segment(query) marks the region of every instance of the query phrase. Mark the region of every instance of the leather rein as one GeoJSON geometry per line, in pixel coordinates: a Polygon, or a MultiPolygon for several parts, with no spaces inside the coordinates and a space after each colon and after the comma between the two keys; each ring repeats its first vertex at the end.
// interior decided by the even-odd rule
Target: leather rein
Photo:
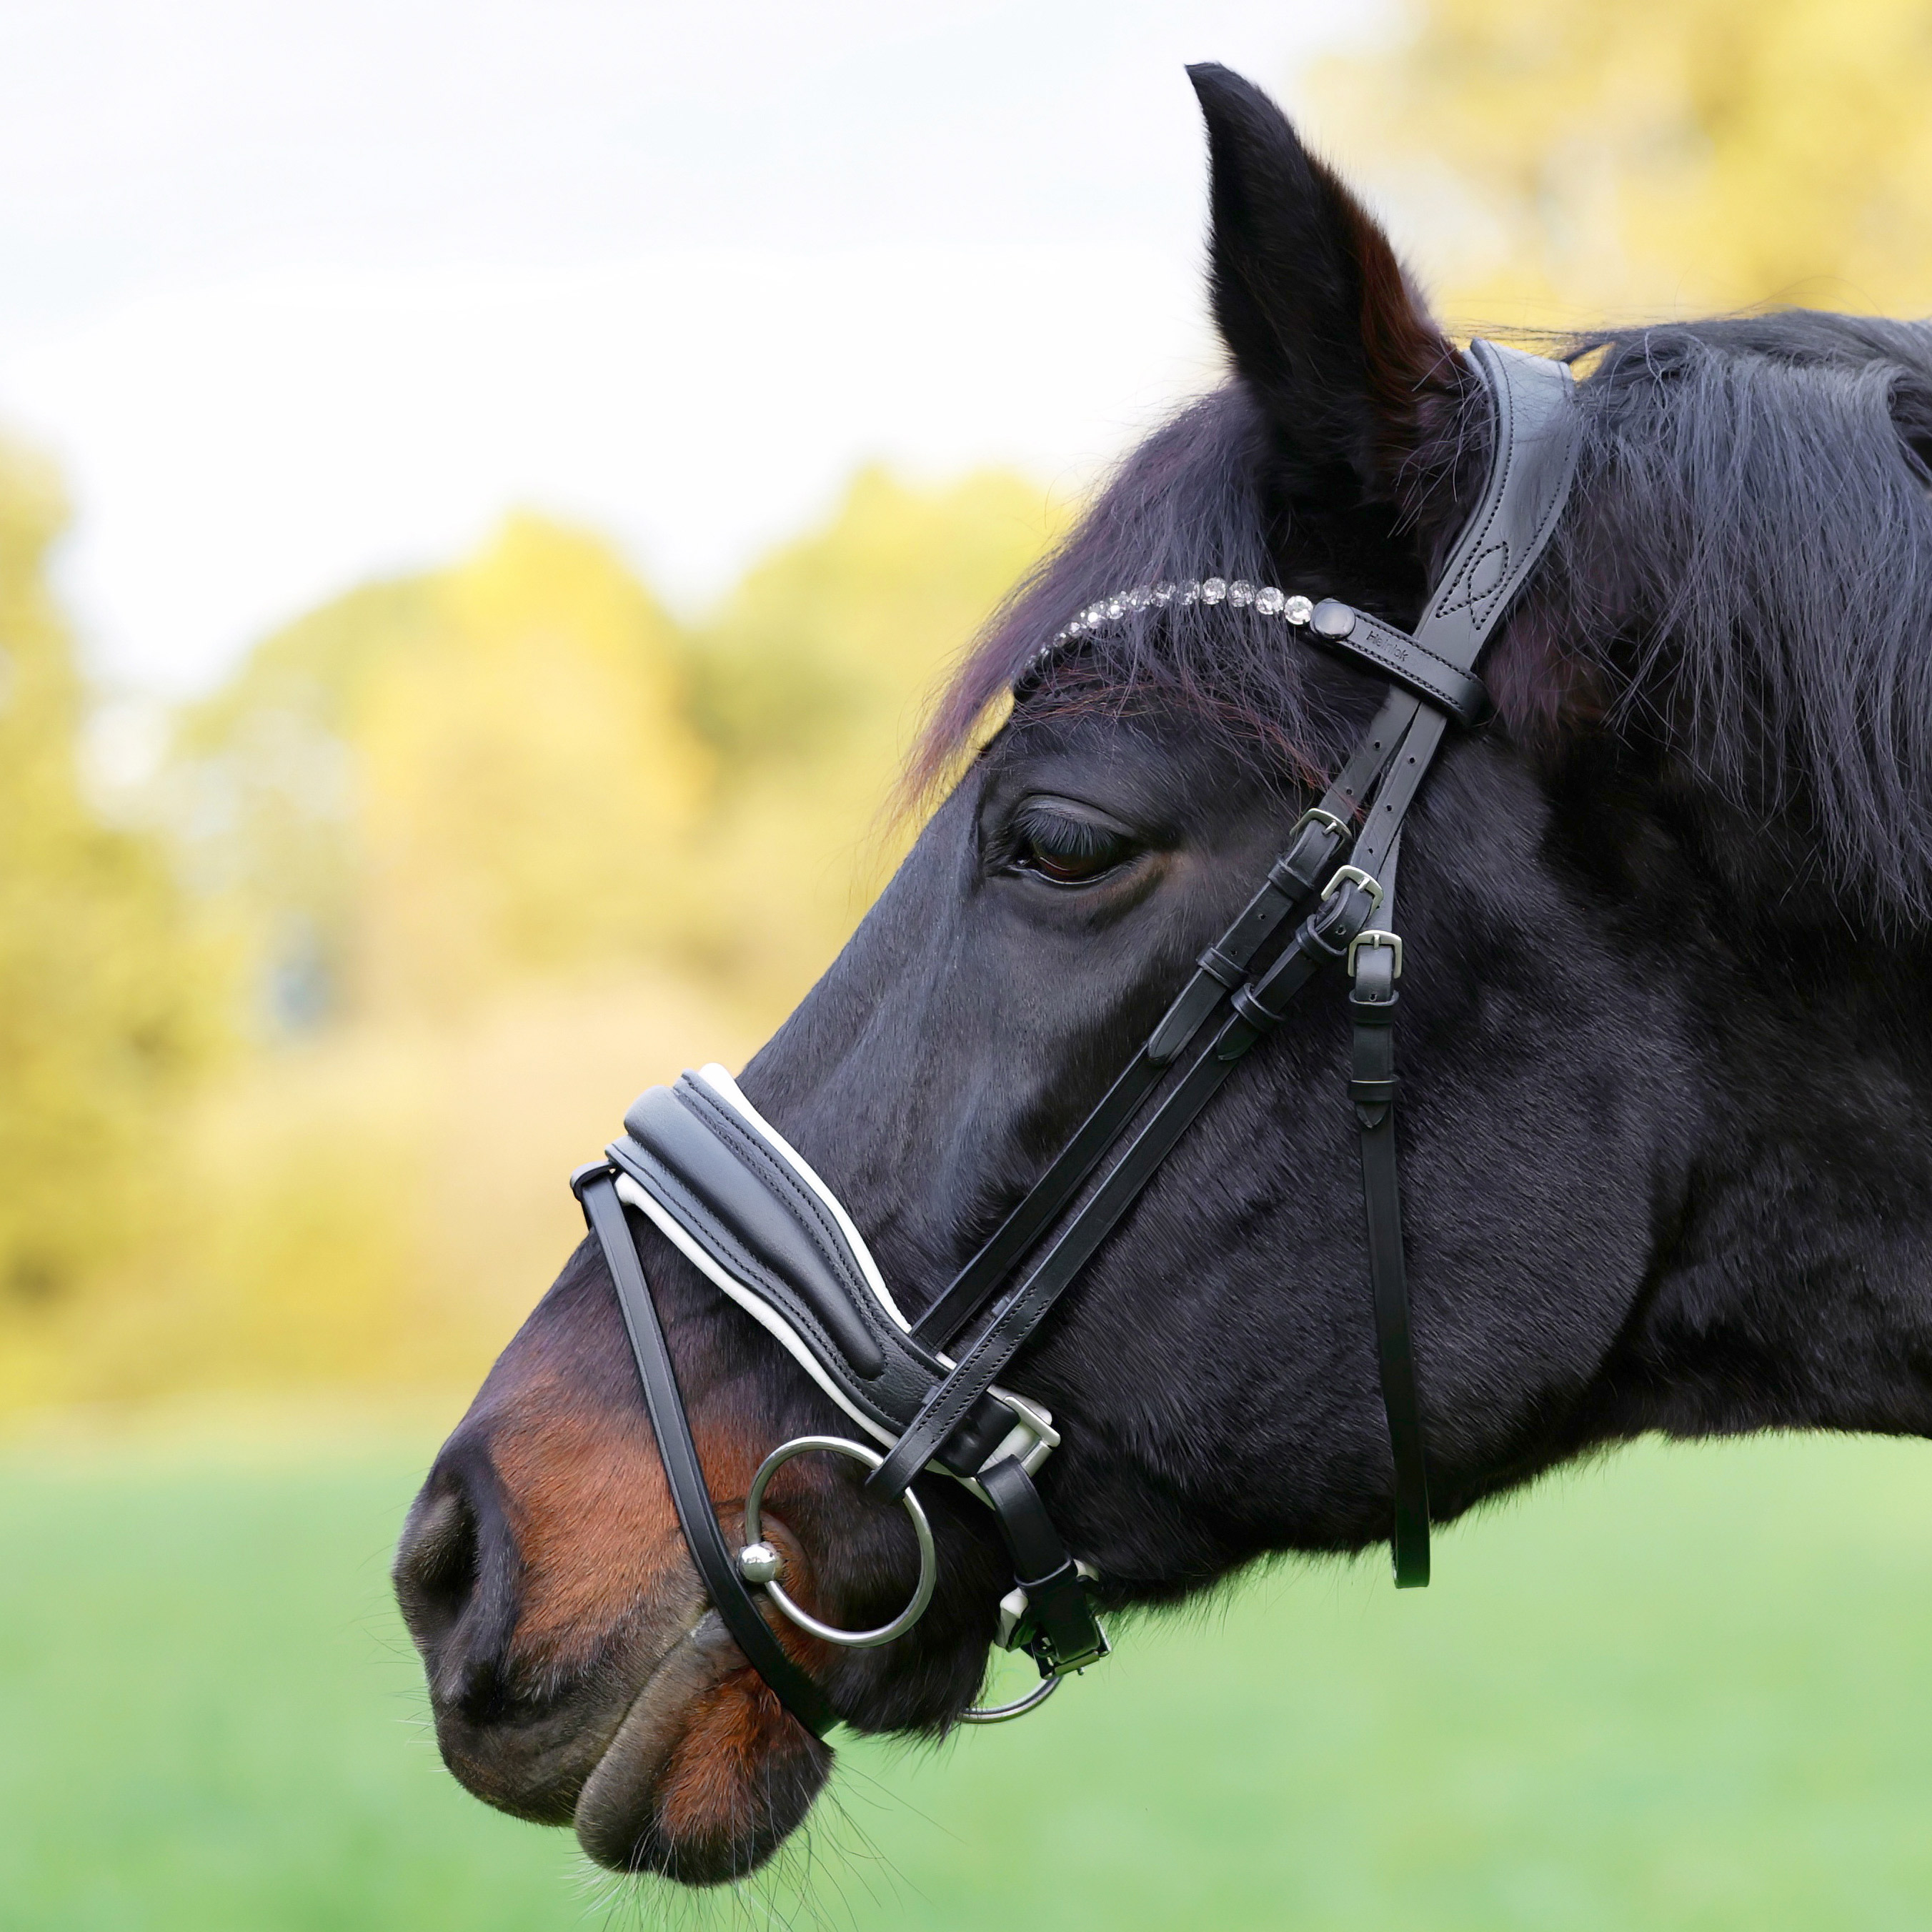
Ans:
{"type": "Polygon", "coordinates": [[[1478,339],[1468,357],[1491,402],[1496,429],[1484,486],[1412,634],[1346,604],[1220,581],[1133,590],[1087,610],[1040,653],[1015,686],[1022,698],[1063,651],[1131,610],[1207,602],[1246,603],[1389,681],[1389,692],[1360,740],[1240,914],[1208,950],[1140,1049],[1001,1225],[916,1321],[901,1313],[862,1235],[834,1193],[716,1066],[645,1093],[625,1116],[624,1135],[571,1180],[612,1276],[681,1528],[713,1607],[746,1657],[796,1718],[822,1738],[838,1720],[823,1689],[784,1652],[758,1598],[824,1642],[865,1648],[890,1642],[918,1620],[937,1581],[933,1538],[913,1480],[928,1470],[956,1479],[992,1510],[1016,1580],[1000,1606],[999,1645],[1032,1655],[1042,1682],[1014,1704],[962,1713],[964,1721],[1002,1721],[1041,1702],[1064,1677],[1108,1653],[1089,1594],[1096,1573],[1070,1555],[1032,1480],[1060,1438],[1048,1413],[998,1380],[1246,1054],[1286,1020],[1294,998],[1328,964],[1348,976],[1353,1048],[1348,1092],[1359,1132],[1371,1300],[1394,1480],[1390,1553],[1398,1588],[1427,1584],[1430,1515],[1423,1414],[1411,1335],[1395,1148],[1393,1022],[1404,959],[1393,919],[1402,822],[1451,724],[1478,724],[1487,710],[1476,666],[1503,613],[1534,569],[1567,502],[1580,440],[1573,377],[1564,365],[1478,339]],[[865,1437],[802,1436],[772,1450],[747,1492],[743,1546],[728,1544],[705,1479],[638,1248],[632,1212],[647,1217],[721,1290],[775,1335],[865,1437]],[[868,1496],[906,1509],[920,1547],[920,1580],[906,1610],[874,1630],[848,1631],[820,1622],[784,1593],[782,1556],[760,1533],[764,1487],[785,1461],[826,1450],[865,1464],[868,1496]]]}

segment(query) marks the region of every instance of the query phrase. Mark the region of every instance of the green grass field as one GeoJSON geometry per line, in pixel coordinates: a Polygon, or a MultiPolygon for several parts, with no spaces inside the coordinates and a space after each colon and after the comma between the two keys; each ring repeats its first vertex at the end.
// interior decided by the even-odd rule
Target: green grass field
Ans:
{"type": "Polygon", "coordinates": [[[488,1814],[448,1780],[424,1733],[413,1662],[386,1598],[386,1555],[422,1460],[409,1450],[13,1452],[0,1462],[0,1925],[8,1932],[534,1932],[579,1926],[820,1924],[851,1928],[1322,1928],[1322,1932],[1631,1932],[1631,1928],[1924,1928],[1932,1923],[1932,1451],[1920,1444],[1791,1440],[1628,1454],[1444,1537],[1433,1590],[1396,1597],[1376,1564],[1284,1568],[1250,1581],[1211,1612],[1126,1628],[1115,1657],[1028,1722],[931,1751],[859,1744],[784,1874],[704,1906],[592,1875],[567,1838],[488,1814]]]}

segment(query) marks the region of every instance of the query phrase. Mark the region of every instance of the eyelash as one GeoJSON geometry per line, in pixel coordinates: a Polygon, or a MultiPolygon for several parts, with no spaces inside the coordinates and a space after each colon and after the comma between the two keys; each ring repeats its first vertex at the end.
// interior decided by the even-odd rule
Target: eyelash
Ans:
{"type": "Polygon", "coordinates": [[[1072,886],[1089,884],[1114,869],[1131,855],[1131,849],[1122,836],[1080,819],[1040,808],[1023,808],[1012,821],[1012,865],[1016,869],[1030,872],[1055,885],[1072,886]]]}

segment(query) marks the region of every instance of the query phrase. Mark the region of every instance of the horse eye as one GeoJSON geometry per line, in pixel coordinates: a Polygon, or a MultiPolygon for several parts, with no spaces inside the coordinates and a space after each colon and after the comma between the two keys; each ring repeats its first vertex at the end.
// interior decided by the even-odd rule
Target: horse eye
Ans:
{"type": "Polygon", "coordinates": [[[1037,810],[1023,812],[1014,824],[1012,863],[1014,868],[1030,872],[1056,885],[1077,885],[1090,882],[1115,869],[1132,855],[1132,847],[1124,836],[1087,820],[1037,810]]]}

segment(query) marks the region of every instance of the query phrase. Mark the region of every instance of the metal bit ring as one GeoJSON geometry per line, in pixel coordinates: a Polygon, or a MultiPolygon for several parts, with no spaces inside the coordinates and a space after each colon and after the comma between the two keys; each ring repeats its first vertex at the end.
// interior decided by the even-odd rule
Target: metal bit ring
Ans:
{"type": "Polygon", "coordinates": [[[780,1466],[798,1455],[814,1449],[843,1455],[876,1471],[885,1460],[880,1454],[854,1441],[829,1436],[806,1436],[788,1441],[771,1452],[760,1465],[748,1490],[742,1512],[746,1546],[740,1554],[740,1569],[748,1581],[759,1582],[783,1614],[800,1628],[824,1641],[844,1647],[872,1648],[887,1643],[910,1629],[928,1607],[936,1586],[937,1563],[933,1535],[925,1510],[910,1487],[899,1498],[911,1520],[919,1551],[920,1574],[913,1597],[906,1608],[889,1623],[868,1630],[850,1631],[824,1623],[796,1604],[776,1579],[761,1534],[761,1505],[768,1481],[780,1466]]]}
{"type": "Polygon", "coordinates": [[[1028,1694],[1015,1701],[995,1706],[974,1706],[961,1712],[958,1720],[962,1724],[989,1724],[1012,1721],[1036,1708],[1058,1690],[1064,1678],[1057,1676],[1046,1677],[1028,1694]]]}

